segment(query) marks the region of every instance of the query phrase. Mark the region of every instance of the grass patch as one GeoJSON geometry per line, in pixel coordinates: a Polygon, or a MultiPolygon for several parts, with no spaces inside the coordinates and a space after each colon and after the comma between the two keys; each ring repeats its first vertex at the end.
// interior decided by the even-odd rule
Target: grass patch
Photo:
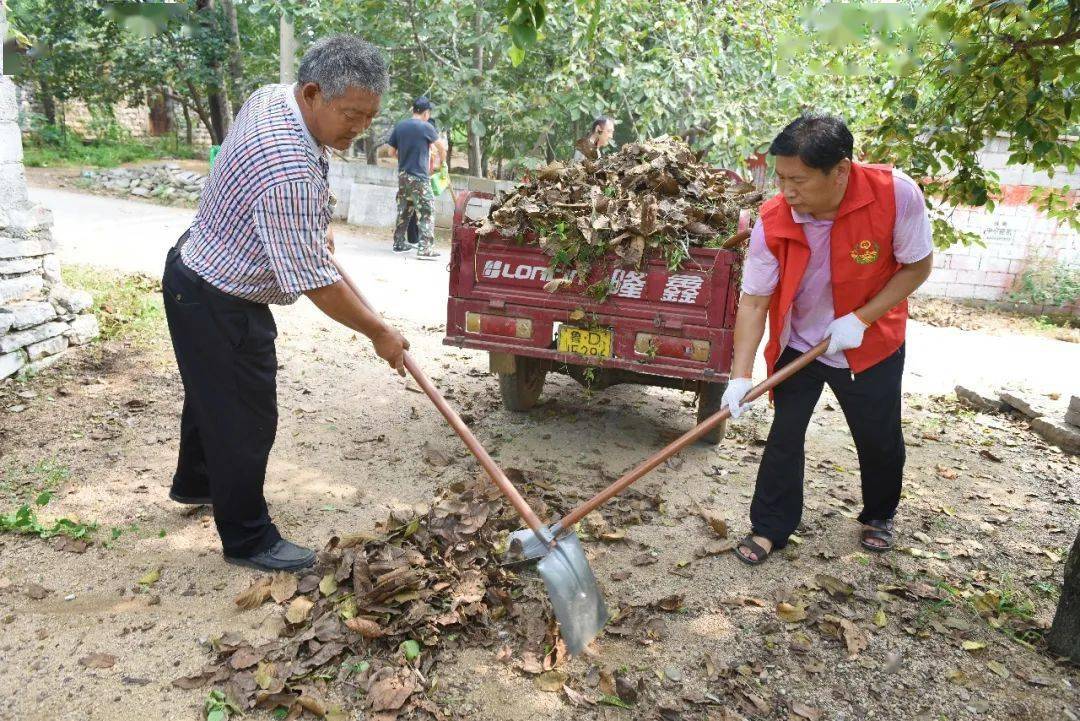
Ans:
{"type": "Polygon", "coordinates": [[[90,292],[94,299],[93,309],[101,329],[101,338],[105,340],[117,339],[147,341],[160,335],[164,327],[164,312],[161,294],[160,280],[141,273],[124,273],[83,265],[69,264],[62,267],[64,284],[90,292]]]}
{"type": "Polygon", "coordinates": [[[110,168],[129,162],[160,159],[202,159],[207,157],[207,150],[177,143],[171,138],[164,137],[141,140],[115,135],[93,140],[84,138],[70,130],[63,132],[54,127],[46,126],[24,138],[24,165],[31,167],[64,167],[68,166],[110,168]]]}
{"type": "Polygon", "coordinates": [[[7,495],[22,495],[26,488],[33,496],[45,492],[53,493],[57,491],[65,480],[70,477],[70,469],[53,458],[42,460],[32,466],[21,466],[9,465],[0,480],[0,493],[7,495]]]}
{"type": "Polygon", "coordinates": [[[10,533],[32,535],[45,539],[61,535],[77,540],[87,539],[97,528],[97,523],[86,523],[64,517],[56,519],[50,524],[44,524],[38,518],[36,509],[48,504],[52,496],[50,492],[43,492],[35,499],[34,504],[24,504],[10,514],[0,514],[0,533],[10,533]]]}

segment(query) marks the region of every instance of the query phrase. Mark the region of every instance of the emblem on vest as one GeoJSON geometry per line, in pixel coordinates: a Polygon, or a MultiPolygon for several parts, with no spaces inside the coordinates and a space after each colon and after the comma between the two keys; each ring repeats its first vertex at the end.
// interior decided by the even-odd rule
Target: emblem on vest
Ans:
{"type": "Polygon", "coordinates": [[[862,265],[867,265],[873,263],[879,259],[879,247],[876,242],[869,240],[862,240],[857,243],[850,253],[850,256],[855,263],[862,265]]]}

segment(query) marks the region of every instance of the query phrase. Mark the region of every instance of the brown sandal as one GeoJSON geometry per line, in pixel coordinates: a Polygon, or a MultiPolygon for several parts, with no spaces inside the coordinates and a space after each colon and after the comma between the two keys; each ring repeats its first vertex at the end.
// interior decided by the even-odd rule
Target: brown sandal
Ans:
{"type": "Polygon", "coordinates": [[[749,534],[741,541],[736,546],[733,551],[738,558],[746,564],[754,566],[759,565],[765,561],[772,552],[765,549],[753,540],[753,534],[749,534]],[[749,558],[738,550],[744,547],[757,556],[756,560],[749,558]]]}
{"type": "Polygon", "coordinates": [[[869,521],[864,524],[873,528],[863,528],[861,534],[861,544],[864,548],[879,553],[891,550],[894,545],[895,536],[894,527],[894,523],[892,519],[886,520],[875,520],[869,521]],[[870,543],[868,539],[875,539],[882,542],[881,544],[870,543]]]}

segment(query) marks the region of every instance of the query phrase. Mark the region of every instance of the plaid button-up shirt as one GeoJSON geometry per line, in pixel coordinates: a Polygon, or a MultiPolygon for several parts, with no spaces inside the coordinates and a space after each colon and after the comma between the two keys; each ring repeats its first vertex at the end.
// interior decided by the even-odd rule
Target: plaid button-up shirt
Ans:
{"type": "Polygon", "coordinates": [[[291,304],[305,291],[329,285],[340,279],[324,239],[331,216],[327,155],[307,130],[290,85],[268,85],[255,92],[243,105],[217,156],[180,257],[187,266],[214,287],[235,296],[260,303],[291,304]]]}

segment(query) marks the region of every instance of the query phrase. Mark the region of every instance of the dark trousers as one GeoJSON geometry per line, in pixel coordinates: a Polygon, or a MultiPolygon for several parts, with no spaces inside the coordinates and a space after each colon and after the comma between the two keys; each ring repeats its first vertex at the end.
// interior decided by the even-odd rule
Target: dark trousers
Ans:
{"type": "Polygon", "coordinates": [[[166,317],[185,394],[181,422],[179,457],[172,488],[179,496],[211,496],[217,529],[227,556],[246,557],[267,549],[282,537],[270,519],[263,494],[265,471],[277,426],[275,324],[268,306],[234,297],[213,288],[183,264],[175,247],[168,252],[162,284],[166,317]]]}
{"type": "Polygon", "coordinates": [[[407,242],[412,245],[419,245],[419,229],[417,215],[414,211],[410,216],[406,232],[407,242]]]}
{"type": "MultiPolygon", "coordinates": [[[[830,367],[816,360],[775,388],[775,414],[759,469],[750,514],[754,534],[770,539],[777,548],[783,547],[800,522],[802,513],[805,457],[804,446],[806,431],[814,408],[826,382],[837,397],[853,438],[860,465],[863,508],[858,521],[887,520],[894,516],[901,494],[905,449],[901,425],[901,381],[905,351],[903,345],[897,352],[853,378],[849,370],[830,367]]],[[[787,347],[778,359],[777,368],[784,366],[801,353],[787,347]]]]}

